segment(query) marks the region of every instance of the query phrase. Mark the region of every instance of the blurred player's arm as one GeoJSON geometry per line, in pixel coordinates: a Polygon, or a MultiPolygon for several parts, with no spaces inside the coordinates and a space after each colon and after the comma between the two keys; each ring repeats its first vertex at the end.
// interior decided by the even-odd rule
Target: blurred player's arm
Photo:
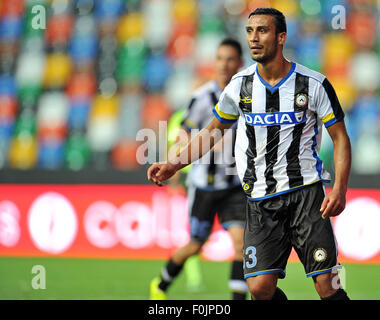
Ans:
{"type": "Polygon", "coordinates": [[[339,215],[344,210],[346,202],[346,194],[348,186],[349,177],[351,166],[351,147],[350,142],[343,119],[328,127],[327,130],[333,142],[334,150],[335,183],[332,190],[325,198],[321,206],[322,218],[339,215]]]}
{"type": "MultiPolygon", "coordinates": [[[[191,134],[189,130],[183,125],[179,128],[179,129],[174,143],[170,146],[168,156],[168,158],[172,158],[169,155],[173,154],[177,156],[178,156],[182,149],[188,144],[191,139],[191,134]]],[[[169,185],[173,192],[176,193],[180,192],[180,193],[184,192],[184,188],[181,184],[181,178],[182,172],[183,171],[179,170],[169,179],[169,185]]]]}
{"type": "Polygon", "coordinates": [[[170,157],[166,163],[155,163],[148,169],[147,176],[149,180],[160,186],[162,185],[162,182],[170,178],[179,170],[202,157],[204,155],[221,139],[225,132],[225,130],[231,127],[233,123],[224,123],[219,121],[215,116],[208,125],[208,126],[203,129],[182,149],[180,153],[170,157]]]}

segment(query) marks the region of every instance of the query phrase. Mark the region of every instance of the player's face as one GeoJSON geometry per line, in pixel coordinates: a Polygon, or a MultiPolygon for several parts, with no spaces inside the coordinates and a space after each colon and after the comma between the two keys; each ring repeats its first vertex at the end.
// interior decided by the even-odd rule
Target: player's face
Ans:
{"type": "Polygon", "coordinates": [[[223,45],[218,48],[215,61],[215,68],[216,76],[220,82],[227,84],[231,79],[233,75],[237,73],[239,69],[242,65],[242,61],[236,49],[229,45],[223,45]]]}
{"type": "Polygon", "coordinates": [[[265,63],[271,61],[276,55],[279,49],[279,45],[282,45],[284,41],[285,33],[276,34],[275,18],[271,16],[267,15],[253,15],[248,21],[246,28],[246,37],[250,50],[252,58],[256,61],[261,63],[265,63]]]}

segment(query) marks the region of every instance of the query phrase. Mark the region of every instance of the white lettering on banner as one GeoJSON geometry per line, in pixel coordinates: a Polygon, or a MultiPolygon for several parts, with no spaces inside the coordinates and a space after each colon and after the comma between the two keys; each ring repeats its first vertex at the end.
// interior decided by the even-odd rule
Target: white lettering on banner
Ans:
{"type": "Polygon", "coordinates": [[[158,191],[153,193],[152,200],[152,206],[154,219],[156,228],[155,227],[156,241],[157,245],[163,248],[172,248],[172,243],[170,237],[170,218],[176,212],[169,209],[171,209],[169,205],[170,204],[169,197],[167,193],[162,191],[158,191]]]}
{"type": "Polygon", "coordinates": [[[14,203],[10,201],[5,200],[0,202],[0,243],[6,247],[14,247],[18,243],[20,236],[20,225],[19,227],[20,213],[18,207],[14,203]]]}
{"type": "Polygon", "coordinates": [[[67,250],[71,245],[75,239],[78,227],[76,212],[70,202],[61,194],[54,192],[49,192],[41,195],[33,202],[28,214],[28,226],[31,237],[36,247],[45,252],[53,254],[59,254],[67,250]]]}
{"type": "MultiPolygon", "coordinates": [[[[189,221],[186,195],[178,194],[170,194],[164,187],[144,196],[147,200],[137,201],[138,197],[126,202],[119,207],[113,203],[112,196],[108,192],[104,193],[111,201],[99,201],[97,194],[92,197],[94,202],[89,202],[88,206],[84,211],[77,214],[69,200],[63,195],[56,192],[46,192],[31,200],[29,196],[24,199],[16,196],[17,201],[33,202],[27,212],[20,211],[23,206],[18,207],[13,198],[6,200],[0,199],[0,253],[4,254],[24,252],[24,245],[30,241],[27,234],[22,237],[23,227],[27,227],[31,240],[37,249],[50,254],[61,254],[70,248],[77,237],[78,226],[78,218],[83,219],[83,231],[88,243],[98,248],[109,249],[120,243],[127,248],[142,249],[155,246],[166,249],[173,249],[184,246],[189,241],[189,221]]],[[[340,215],[332,219],[336,238],[339,246],[339,250],[345,258],[361,261],[372,259],[378,259],[380,252],[380,233],[378,229],[380,222],[380,202],[378,198],[379,193],[368,190],[348,194],[348,201],[345,211],[340,215]]],[[[213,231],[203,248],[202,255],[207,259],[216,261],[227,260],[233,256],[233,245],[228,233],[221,228],[213,231]]],[[[107,250],[103,250],[104,254],[107,255],[107,250]]],[[[78,237],[79,245],[82,239],[78,237]]]]}
{"type": "Polygon", "coordinates": [[[334,231],[339,245],[339,250],[341,250],[343,254],[350,258],[361,260],[369,259],[380,252],[380,234],[379,230],[380,222],[380,205],[375,199],[367,197],[361,197],[351,201],[347,205],[343,213],[336,218],[334,231]]]}
{"type": "Polygon", "coordinates": [[[152,214],[148,206],[139,202],[126,202],[117,212],[115,218],[116,233],[120,241],[124,246],[136,249],[147,247],[152,244],[154,237],[151,220],[152,220],[152,214]]]}
{"type": "Polygon", "coordinates": [[[148,247],[154,245],[164,248],[180,247],[187,243],[189,236],[187,228],[188,215],[187,214],[187,200],[185,196],[169,196],[166,192],[158,191],[152,195],[152,207],[140,202],[134,201],[125,202],[119,209],[108,201],[98,201],[89,206],[84,215],[84,227],[87,238],[92,245],[101,248],[110,248],[114,246],[119,242],[128,248],[139,249],[148,247]]]}
{"type": "Polygon", "coordinates": [[[90,243],[97,247],[104,248],[110,248],[116,245],[119,241],[119,240],[116,234],[114,222],[117,209],[113,204],[106,201],[96,201],[88,207],[85,213],[83,222],[85,231],[88,239],[90,243]]]}
{"type": "Polygon", "coordinates": [[[171,242],[177,246],[177,247],[181,247],[185,245],[189,240],[190,236],[189,235],[189,224],[187,198],[184,196],[176,195],[171,198],[170,204],[171,212],[171,233],[170,231],[171,238],[171,242]]]}

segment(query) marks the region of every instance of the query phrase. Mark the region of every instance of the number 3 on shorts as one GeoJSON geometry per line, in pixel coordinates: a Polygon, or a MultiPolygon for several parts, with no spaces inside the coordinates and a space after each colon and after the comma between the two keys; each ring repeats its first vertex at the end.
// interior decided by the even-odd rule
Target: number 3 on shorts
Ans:
{"type": "Polygon", "coordinates": [[[252,246],[246,248],[245,253],[251,261],[247,261],[245,262],[246,266],[246,268],[253,268],[257,263],[257,259],[255,255],[256,253],[256,248],[252,246]]]}

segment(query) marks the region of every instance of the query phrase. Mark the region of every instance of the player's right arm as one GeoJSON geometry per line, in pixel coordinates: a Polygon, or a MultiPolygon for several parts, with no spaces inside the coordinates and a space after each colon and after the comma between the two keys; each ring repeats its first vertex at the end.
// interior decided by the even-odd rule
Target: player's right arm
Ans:
{"type": "Polygon", "coordinates": [[[159,186],[162,186],[163,182],[171,177],[179,170],[185,167],[191,163],[199,159],[207,153],[221,139],[225,132],[225,130],[230,128],[233,123],[227,122],[222,122],[214,116],[210,123],[193,138],[190,141],[182,150],[179,154],[170,159],[164,163],[155,163],[148,169],[147,174],[148,179],[159,186]]]}
{"type": "Polygon", "coordinates": [[[213,110],[214,116],[210,123],[195,136],[190,141],[181,151],[180,153],[169,158],[167,162],[163,163],[155,163],[147,170],[147,179],[161,187],[163,182],[173,176],[176,172],[199,159],[212,149],[215,144],[222,138],[226,130],[230,128],[240,116],[238,104],[239,104],[240,82],[231,80],[222,93],[217,104],[213,110]]]}

